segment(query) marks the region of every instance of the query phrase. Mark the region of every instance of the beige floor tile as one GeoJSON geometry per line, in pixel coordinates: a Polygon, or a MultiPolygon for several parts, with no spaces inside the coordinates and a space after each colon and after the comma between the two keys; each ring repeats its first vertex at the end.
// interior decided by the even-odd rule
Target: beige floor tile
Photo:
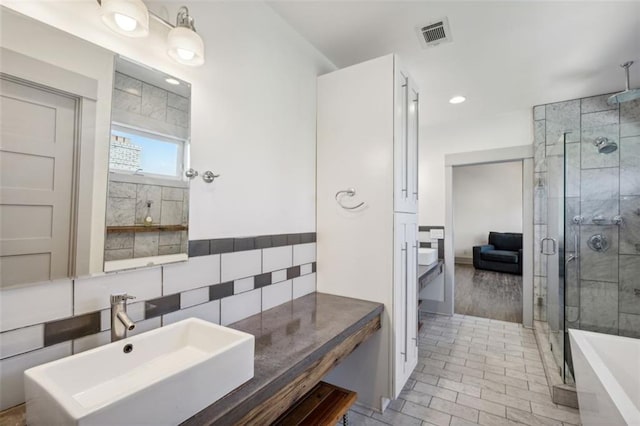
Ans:
{"type": "Polygon", "coordinates": [[[505,417],[506,415],[506,408],[504,405],[485,400],[478,398],[467,396],[469,395],[460,394],[458,398],[457,403],[463,405],[474,408],[478,410],[493,414],[498,416],[505,417]]]}
{"type": "Polygon", "coordinates": [[[430,423],[440,426],[448,426],[451,420],[451,416],[445,413],[407,401],[403,407],[402,412],[410,416],[418,418],[430,423]]]}
{"type": "Polygon", "coordinates": [[[438,386],[447,389],[457,392],[476,397],[481,397],[481,388],[477,386],[460,382],[457,382],[442,378],[440,378],[438,382],[438,386]]]}
{"type": "Polygon", "coordinates": [[[439,398],[433,397],[429,407],[436,410],[458,417],[471,421],[476,422],[478,421],[478,410],[464,405],[458,404],[439,398]]]}
{"type": "Polygon", "coordinates": [[[530,401],[525,400],[521,399],[512,395],[500,393],[489,390],[483,390],[480,398],[490,401],[515,408],[525,411],[531,411],[530,401]]]}

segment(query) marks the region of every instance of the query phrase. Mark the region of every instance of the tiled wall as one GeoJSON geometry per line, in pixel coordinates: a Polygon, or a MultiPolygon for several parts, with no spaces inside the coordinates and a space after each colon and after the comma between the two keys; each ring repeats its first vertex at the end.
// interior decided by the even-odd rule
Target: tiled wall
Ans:
{"type": "MultiPolygon", "coordinates": [[[[565,191],[565,258],[575,253],[574,235],[580,238],[579,260],[569,262],[565,271],[565,318],[569,327],[640,338],[640,296],[634,291],[640,288],[637,278],[640,274],[640,100],[612,106],[606,103],[607,95],[592,97],[534,107],[535,151],[535,240],[537,245],[547,233],[548,220],[547,209],[556,209],[551,205],[561,192],[565,191]],[[564,147],[561,140],[563,132],[569,132],[565,150],[566,188],[554,186],[558,165],[553,158],[555,151],[564,147]],[[605,136],[619,145],[617,151],[607,154],[599,154],[593,142],[598,136],[605,136]],[[591,250],[587,245],[588,238],[595,234],[604,234],[611,246],[603,253],[591,250]],[[593,217],[601,214],[608,223],[600,226],[593,224],[593,217]],[[624,219],[621,226],[611,225],[611,218],[619,214],[624,219]],[[579,227],[571,221],[577,215],[584,217],[584,224],[579,227]]],[[[535,251],[534,267],[535,275],[534,286],[535,296],[543,299],[542,308],[547,302],[547,257],[540,255],[539,244],[535,251]]],[[[536,309],[537,319],[545,319],[544,309],[536,309]]]]}
{"type": "Polygon", "coordinates": [[[190,102],[187,98],[128,76],[116,71],[115,76],[112,109],[112,121],[140,128],[153,129],[158,132],[183,138],[188,136],[187,130],[189,126],[189,110],[190,102]]]}
{"type": "MultiPolygon", "coordinates": [[[[151,202],[150,214],[153,220],[153,224],[166,225],[188,225],[189,188],[142,184],[138,184],[126,181],[127,177],[123,176],[117,180],[110,176],[106,213],[106,226],[125,226],[142,225],[147,214],[147,202],[151,202]]],[[[108,233],[105,240],[105,261],[109,261],[134,258],[181,253],[187,253],[188,235],[186,231],[176,231],[172,232],[162,231],[163,232],[108,233]]]]}
{"type": "Polygon", "coordinates": [[[444,238],[431,238],[430,230],[441,230],[444,234],[444,226],[419,226],[419,235],[420,247],[435,248],[438,250],[438,259],[444,259],[444,238]]]}
{"type": "Polygon", "coordinates": [[[110,342],[110,316],[109,295],[115,292],[124,291],[137,297],[128,306],[128,314],[136,323],[136,328],[130,334],[134,335],[190,317],[195,317],[226,325],[312,292],[316,289],[315,259],[316,255],[315,233],[307,233],[230,239],[192,241],[190,245],[193,256],[186,262],[132,271],[127,271],[71,280],[62,280],[2,290],[0,301],[0,410],[24,402],[23,371],[28,368],[102,345],[110,342]]]}

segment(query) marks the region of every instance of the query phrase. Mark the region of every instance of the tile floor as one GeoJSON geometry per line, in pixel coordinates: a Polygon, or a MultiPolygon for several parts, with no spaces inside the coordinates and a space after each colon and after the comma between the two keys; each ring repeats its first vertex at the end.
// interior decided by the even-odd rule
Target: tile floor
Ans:
{"type": "Polygon", "coordinates": [[[580,423],[578,410],[554,404],[551,399],[540,356],[532,330],[526,329],[518,324],[470,316],[456,315],[452,317],[423,314],[424,325],[420,333],[419,363],[411,378],[397,400],[393,401],[383,415],[355,405],[349,415],[349,425],[434,425],[459,426],[479,424],[492,426],[513,425],[555,425],[559,426],[576,425],[580,423]]]}

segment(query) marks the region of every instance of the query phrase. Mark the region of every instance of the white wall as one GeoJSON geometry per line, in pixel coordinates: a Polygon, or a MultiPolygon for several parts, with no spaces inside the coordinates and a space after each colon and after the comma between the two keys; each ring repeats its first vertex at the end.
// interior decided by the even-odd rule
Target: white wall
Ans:
{"type": "MultiPolygon", "coordinates": [[[[509,113],[486,117],[479,117],[475,120],[462,123],[445,123],[435,126],[422,126],[420,130],[420,204],[419,208],[420,218],[419,225],[445,225],[445,178],[444,155],[448,154],[477,151],[521,145],[532,145],[533,137],[532,110],[527,108],[509,113]]],[[[464,104],[449,106],[464,108],[464,104]]],[[[421,122],[426,123],[425,117],[421,117],[421,122]]]]}
{"type": "MultiPolygon", "coordinates": [[[[262,2],[196,2],[187,4],[196,21],[196,26],[205,43],[207,62],[203,67],[191,68],[174,63],[165,53],[167,28],[151,20],[151,35],[144,39],[131,39],[114,34],[101,23],[97,2],[5,1],[4,5],[106,48],[173,75],[192,83],[192,131],[191,164],[198,171],[211,170],[222,175],[214,184],[206,184],[200,179],[192,181],[190,207],[190,239],[315,231],[315,104],[316,76],[335,69],[329,61],[262,2]]],[[[174,21],[177,9],[182,3],[167,3],[168,16],[174,21]]],[[[57,58],[74,53],[51,50],[57,58]]],[[[42,43],[46,40],[27,38],[30,43],[42,43]]]]}
{"type": "Polygon", "coordinates": [[[453,167],[453,200],[455,257],[472,258],[472,247],[476,245],[487,244],[488,233],[492,231],[505,232],[522,232],[522,195],[522,161],[453,167]]]}

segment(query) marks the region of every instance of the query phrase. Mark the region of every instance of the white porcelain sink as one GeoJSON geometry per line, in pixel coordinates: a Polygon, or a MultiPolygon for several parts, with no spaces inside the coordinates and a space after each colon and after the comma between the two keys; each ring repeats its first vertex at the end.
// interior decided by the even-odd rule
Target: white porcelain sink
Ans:
{"type": "Polygon", "coordinates": [[[433,248],[418,248],[418,265],[430,265],[438,260],[438,254],[437,249],[433,248]]]}
{"type": "Polygon", "coordinates": [[[127,424],[174,425],[184,421],[253,377],[254,373],[254,336],[195,318],[191,318],[85,352],[25,370],[25,387],[27,410],[27,424],[34,426],[58,424],[71,425],[123,425],[127,424]],[[127,345],[134,346],[128,354],[124,350],[127,345]]]}

